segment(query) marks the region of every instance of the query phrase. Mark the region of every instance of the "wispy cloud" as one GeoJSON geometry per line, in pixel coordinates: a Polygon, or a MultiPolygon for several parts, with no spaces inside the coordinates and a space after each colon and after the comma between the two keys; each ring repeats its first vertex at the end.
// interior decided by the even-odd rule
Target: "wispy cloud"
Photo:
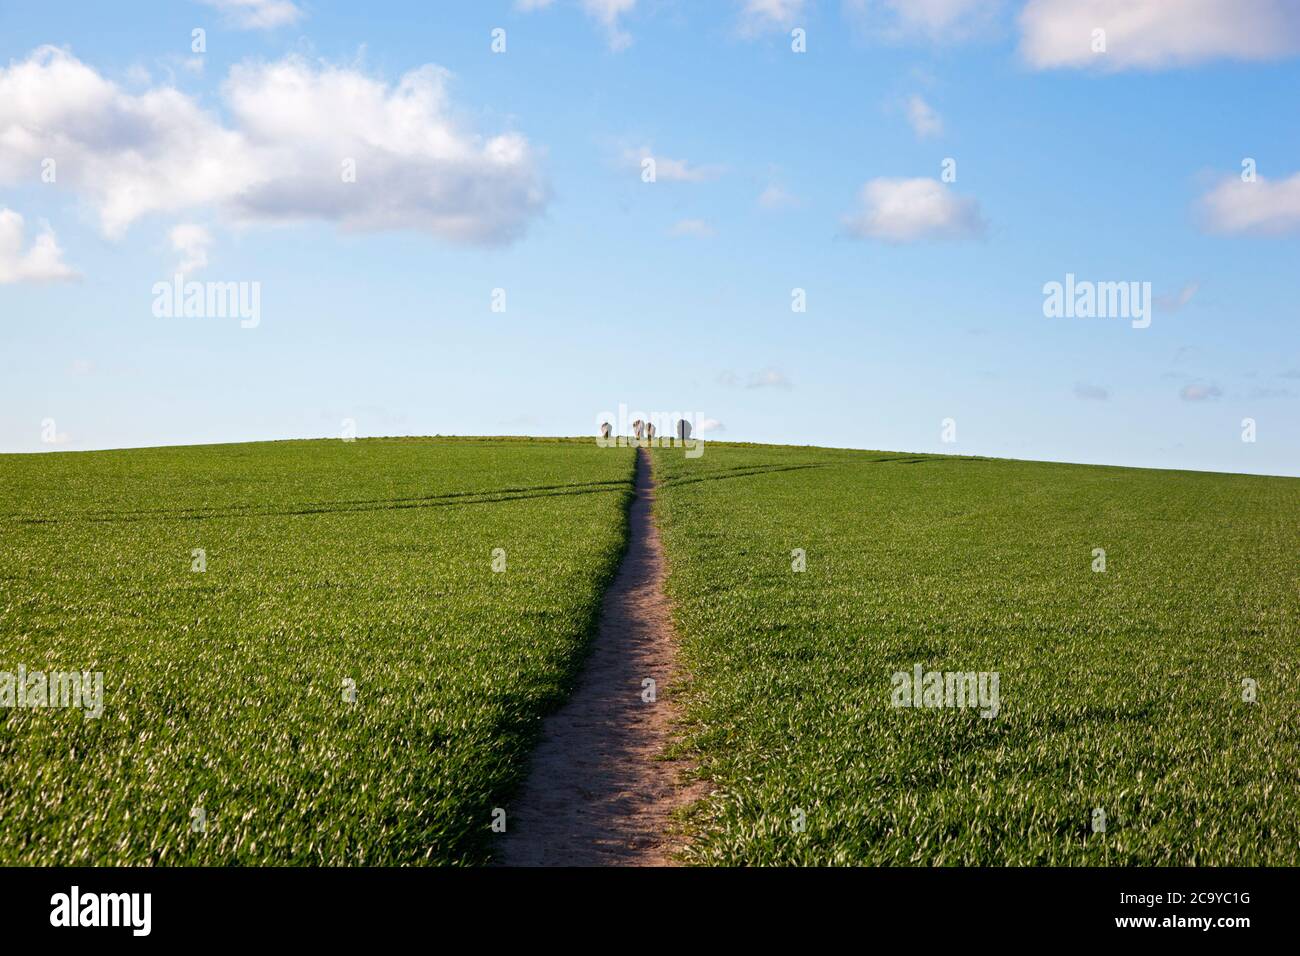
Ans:
{"type": "Polygon", "coordinates": [[[1295,393],[1289,389],[1265,386],[1261,386],[1252,390],[1251,395],[1251,399],[1257,399],[1268,400],[1294,397],[1295,393]]]}
{"type": "Polygon", "coordinates": [[[1215,400],[1222,397],[1223,393],[1218,385],[1196,383],[1184,386],[1179,393],[1181,399],[1185,401],[1196,402],[1215,400]]]}
{"type": "Polygon", "coordinates": [[[916,135],[921,138],[930,138],[942,135],[944,126],[942,119],[936,111],[918,94],[914,94],[908,100],[906,108],[908,121],[916,135]]]}
{"type": "Polygon", "coordinates": [[[211,234],[204,226],[193,224],[181,224],[174,227],[169,233],[169,239],[173,247],[182,257],[176,268],[178,272],[188,275],[207,267],[208,262],[208,250],[212,242],[211,234]]]}
{"type": "Polygon", "coordinates": [[[303,18],[304,14],[303,10],[290,0],[200,0],[204,5],[218,9],[224,13],[232,24],[242,29],[271,29],[292,24],[303,18]]]}
{"type": "Polygon", "coordinates": [[[739,28],[742,35],[753,36],[768,31],[777,30],[786,31],[797,25],[805,13],[806,0],[741,0],[741,8],[739,16],[739,28]]]}
{"type": "Polygon", "coordinates": [[[718,165],[695,165],[683,159],[675,159],[657,154],[648,146],[643,146],[638,149],[629,149],[624,151],[624,160],[642,170],[645,160],[652,160],[656,181],[701,183],[718,179],[725,171],[725,167],[718,165]]]}
{"type": "Polygon", "coordinates": [[[780,370],[769,366],[751,373],[743,377],[731,370],[725,370],[719,373],[716,380],[719,384],[729,388],[741,387],[742,382],[746,389],[776,388],[785,390],[794,387],[787,376],[780,370]]]}
{"type": "Polygon", "coordinates": [[[788,208],[794,208],[800,205],[799,200],[777,184],[769,184],[758,196],[757,201],[760,207],[769,210],[776,210],[788,208]]]}
{"type": "MultiPolygon", "coordinates": [[[[635,8],[636,0],[579,0],[579,4],[584,12],[601,26],[605,33],[609,48],[615,52],[627,49],[631,44],[633,39],[630,33],[623,29],[621,19],[635,8]]],[[[531,12],[548,9],[553,5],[553,0],[516,0],[515,7],[522,12],[531,12]]]]}
{"type": "Polygon", "coordinates": [[[1191,302],[1199,288],[1199,282],[1194,280],[1184,284],[1175,295],[1158,295],[1154,297],[1154,305],[1163,311],[1170,312],[1175,312],[1191,302]]]}
{"type": "Polygon", "coordinates": [[[669,231],[670,236],[677,237],[709,238],[715,235],[715,231],[711,225],[702,219],[683,219],[676,222],[669,231]]]}
{"type": "Polygon", "coordinates": [[[854,24],[871,34],[895,42],[920,40],[936,43],[959,42],[984,32],[995,20],[1004,6],[1003,0],[844,0],[844,13],[854,24]]]}

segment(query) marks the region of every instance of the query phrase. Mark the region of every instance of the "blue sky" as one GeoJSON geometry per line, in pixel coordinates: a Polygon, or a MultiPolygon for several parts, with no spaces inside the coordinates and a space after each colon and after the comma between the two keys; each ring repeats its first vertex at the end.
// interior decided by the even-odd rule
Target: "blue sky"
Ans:
{"type": "Polygon", "coordinates": [[[38,451],[338,435],[346,417],[360,434],[591,434],[604,409],[683,410],[711,420],[709,438],[1300,475],[1300,124],[1300,14],[1273,0],[1196,0],[1194,16],[1153,0],[836,2],[619,0],[351,4],[278,0],[8,4],[0,18],[0,451],[38,451]],[[1043,287],[1070,274],[1091,282],[1149,282],[1156,301],[1147,329],[1122,318],[1047,318],[1043,287]],[[260,322],[154,315],[154,287],[185,263],[189,281],[259,283],[260,322]],[[943,419],[956,421],[956,443],[940,441],[943,419]],[[807,311],[792,312],[792,289],[805,290],[807,311]],[[357,181],[341,182],[341,162],[352,158],[357,181]],[[505,53],[492,52],[493,29],[505,30],[505,53]],[[956,181],[941,180],[944,159],[955,159],[956,181]],[[656,181],[643,181],[644,157],[655,159],[656,181]],[[55,182],[42,181],[43,160],[55,159],[55,182]],[[194,29],[205,30],[205,52],[192,51],[194,29]]]}

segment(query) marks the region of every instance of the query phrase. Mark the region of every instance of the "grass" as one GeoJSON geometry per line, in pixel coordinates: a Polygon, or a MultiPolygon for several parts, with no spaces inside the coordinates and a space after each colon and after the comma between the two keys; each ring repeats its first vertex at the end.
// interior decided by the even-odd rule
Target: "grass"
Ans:
{"type": "MultiPolygon", "coordinates": [[[[687,667],[688,745],[715,789],[692,813],[690,862],[725,864],[1300,864],[1299,480],[710,442],[702,459],[657,450],[658,508],[687,667]],[[1000,710],[891,707],[892,674],[923,670],[998,672],[1000,710]],[[1106,549],[1106,572],[1093,572],[1094,548],[1106,549]],[[1257,683],[1257,700],[1243,700],[1245,678],[1257,683]],[[806,553],[806,571],[793,571],[793,550],[806,553]]],[[[104,714],[0,706],[0,864],[477,864],[489,860],[491,816],[519,783],[543,716],[568,694],[624,543],[633,464],[631,451],[599,449],[589,440],[373,439],[0,457],[0,671],[103,671],[104,714]],[[506,550],[506,571],[492,573],[493,548],[506,550]],[[195,548],[206,552],[206,572],[191,571],[195,548]],[[197,807],[207,816],[205,833],[191,829],[197,807]]]]}
{"type": "Polygon", "coordinates": [[[491,814],[518,784],[542,718],[568,691],[624,543],[633,456],[585,442],[395,439],[270,443],[30,456],[0,455],[0,669],[103,671],[105,709],[99,720],[72,709],[0,708],[0,864],[474,864],[488,860],[491,814]],[[493,548],[506,549],[506,571],[492,573],[493,548]],[[191,832],[196,807],[206,813],[206,833],[191,832]],[[206,572],[191,571],[196,548],[206,551],[206,572]],[[344,680],[355,681],[355,704],[344,699],[344,680]]]}
{"type": "Polygon", "coordinates": [[[657,450],[658,509],[669,566],[669,586],[693,679],[686,695],[690,748],[718,789],[693,814],[692,862],[719,864],[1004,864],[1295,865],[1300,862],[1300,636],[1297,611],[1300,543],[1300,480],[1291,479],[833,450],[712,444],[699,460],[657,450]],[[891,707],[892,673],[923,669],[1000,673],[1000,712],[988,720],[973,709],[891,707]],[[1094,548],[1106,549],[1106,572],[1093,572],[1094,548]],[[1258,682],[1256,702],[1242,699],[1245,678],[1258,682]],[[806,551],[806,572],[791,570],[796,547],[806,551]],[[1105,832],[1092,827],[1096,809],[1105,812],[1105,832]]]}

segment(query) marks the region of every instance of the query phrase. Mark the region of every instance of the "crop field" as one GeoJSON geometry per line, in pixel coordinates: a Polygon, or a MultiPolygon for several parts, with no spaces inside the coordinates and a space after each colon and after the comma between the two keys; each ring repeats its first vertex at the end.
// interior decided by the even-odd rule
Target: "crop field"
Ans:
{"type": "MultiPolygon", "coordinates": [[[[686,682],[683,747],[710,784],[688,813],[686,861],[701,864],[1300,864],[1300,480],[826,449],[710,443],[702,458],[656,450],[657,506],[686,682]],[[978,675],[969,700],[898,687],[931,672],[978,675]]],[[[493,857],[492,813],[517,794],[544,716],[568,698],[626,540],[634,454],[585,440],[367,439],[0,457],[0,864],[483,864],[493,857]],[[97,707],[43,707],[15,698],[12,676],[102,674],[97,707]]]]}
{"type": "Polygon", "coordinates": [[[102,672],[102,710],[14,705],[0,707],[0,864],[472,864],[488,860],[492,815],[518,785],[543,715],[565,697],[580,666],[602,594],[623,549],[634,456],[629,450],[597,449],[591,441],[375,439],[272,443],[0,457],[0,673],[102,672]]]}
{"type": "Polygon", "coordinates": [[[1295,865],[1300,863],[1300,479],[715,443],[697,460],[665,448],[654,453],[669,587],[691,681],[685,693],[687,744],[716,790],[692,812],[691,862],[722,864],[854,864],[1295,865]],[[898,706],[896,675],[909,675],[922,671],[997,674],[997,707],[898,706]]]}

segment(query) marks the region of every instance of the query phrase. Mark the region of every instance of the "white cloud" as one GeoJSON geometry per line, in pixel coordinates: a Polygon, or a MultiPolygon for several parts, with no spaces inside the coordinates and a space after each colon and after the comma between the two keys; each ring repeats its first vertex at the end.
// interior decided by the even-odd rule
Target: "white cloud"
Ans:
{"type": "Polygon", "coordinates": [[[652,158],[654,163],[656,181],[683,182],[704,182],[717,179],[726,169],[719,165],[691,165],[688,161],[655,155],[649,146],[644,146],[637,150],[625,150],[624,157],[628,163],[640,169],[644,160],[652,158]]]}
{"type": "Polygon", "coordinates": [[[715,229],[702,219],[682,219],[675,223],[670,230],[670,236],[677,237],[709,238],[715,235],[715,229]]]}
{"type": "Polygon", "coordinates": [[[1022,56],[1036,68],[1089,67],[1110,71],[1135,68],[1158,69],[1217,59],[1258,60],[1272,59],[1300,52],[1300,5],[1290,0],[1045,0],[1029,0],[1020,16],[1022,56]],[[1093,30],[1105,30],[1105,53],[1093,52],[1093,30]]]}
{"type": "Polygon", "coordinates": [[[846,13],[872,33],[894,41],[922,39],[934,42],[952,42],[966,39],[984,30],[1004,6],[1001,0],[845,0],[844,6],[846,13]]]}
{"type": "Polygon", "coordinates": [[[73,278],[78,274],[63,262],[63,255],[53,231],[46,225],[24,252],[26,233],[23,215],[7,208],[0,207],[0,285],[28,281],[39,282],[73,278]]]}
{"type": "Polygon", "coordinates": [[[943,131],[943,121],[937,112],[918,94],[914,94],[909,99],[907,105],[907,118],[917,136],[927,138],[941,135],[943,131]]]}
{"type": "MultiPolygon", "coordinates": [[[[601,25],[605,32],[610,49],[614,51],[625,50],[632,42],[632,36],[621,27],[620,18],[634,9],[637,0],[580,0],[580,5],[586,14],[601,25]]],[[[532,12],[546,9],[552,6],[553,0],[516,0],[515,7],[522,12],[532,12]]]]}
{"type": "Polygon", "coordinates": [[[845,225],[851,235],[861,238],[870,238],[899,243],[928,239],[956,239],[975,238],[983,235],[986,225],[976,200],[958,196],[937,180],[926,178],[877,178],[867,182],[860,192],[861,210],[845,219],[845,225]]]}
{"type": "Polygon", "coordinates": [[[119,237],[131,222],[145,214],[214,202],[262,174],[239,133],[224,129],[191,98],[170,87],[157,87],[136,95],[125,92],[68,53],[50,46],[37,49],[28,59],[0,69],[0,181],[17,182],[28,178],[45,156],[57,160],[59,179],[86,194],[98,209],[103,232],[119,237]]]}
{"type": "Polygon", "coordinates": [[[788,30],[797,25],[804,14],[805,0],[742,0],[742,8],[740,12],[740,31],[749,37],[768,30],[788,30]]]}
{"type": "Polygon", "coordinates": [[[798,199],[787,192],[781,187],[775,184],[769,184],[758,197],[758,203],[763,209],[774,210],[797,207],[799,203],[798,199]]]}
{"type": "Polygon", "coordinates": [[[231,200],[242,215],[254,219],[325,219],[359,230],[423,229],[449,239],[474,242],[498,242],[516,238],[549,199],[527,139],[515,133],[485,138],[462,131],[450,118],[446,71],[429,64],[405,74],[394,88],[351,69],[326,66],[316,70],[302,59],[290,58],[273,64],[246,64],[232,69],[223,92],[236,123],[273,176],[257,178],[231,200]],[[355,160],[356,182],[343,182],[341,167],[344,160],[355,160]]]}
{"type": "Polygon", "coordinates": [[[698,421],[698,430],[701,434],[711,432],[725,431],[725,426],[719,419],[708,417],[704,417],[698,421]]]}
{"type": "Polygon", "coordinates": [[[636,0],[582,0],[582,6],[589,16],[601,23],[606,32],[610,48],[617,51],[627,48],[633,42],[630,34],[620,28],[619,18],[634,8],[636,0]]]}
{"type": "Polygon", "coordinates": [[[208,263],[208,249],[212,242],[211,234],[205,227],[194,224],[181,224],[174,227],[168,235],[174,249],[181,254],[182,258],[176,268],[179,273],[187,275],[205,268],[208,263]]]}
{"type": "Polygon", "coordinates": [[[303,11],[290,0],[199,0],[205,5],[216,8],[225,14],[235,26],[245,29],[270,29],[295,23],[304,16],[303,11]]]}
{"type": "Polygon", "coordinates": [[[1259,177],[1253,182],[1243,182],[1239,176],[1228,177],[1199,200],[1204,227],[1214,233],[1277,236],[1300,231],[1300,171],[1285,179],[1274,181],[1259,177]]]}
{"type": "Polygon", "coordinates": [[[222,89],[229,126],[172,86],[161,86],[136,94],[124,91],[66,52],[47,46],[0,71],[0,182],[25,181],[45,156],[59,161],[59,183],[68,183],[96,206],[105,235],[117,237],[142,216],[212,207],[241,222],[327,220],[349,229],[418,229],[455,241],[493,243],[516,239],[549,198],[526,138],[510,133],[486,137],[464,130],[452,117],[445,70],[429,65],[406,73],[394,87],[351,68],[312,64],[293,56],[274,63],[248,63],[233,67],[222,89]],[[355,161],[356,182],[343,182],[343,161],[355,161]]]}

